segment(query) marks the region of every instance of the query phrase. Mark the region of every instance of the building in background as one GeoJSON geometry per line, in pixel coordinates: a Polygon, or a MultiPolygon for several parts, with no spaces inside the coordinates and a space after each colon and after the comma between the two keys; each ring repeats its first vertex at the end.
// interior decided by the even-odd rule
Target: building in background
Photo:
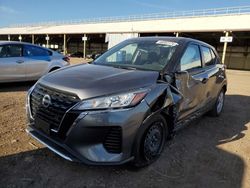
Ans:
{"type": "Polygon", "coordinates": [[[170,12],[165,13],[141,15],[135,16],[117,17],[83,20],[63,22],[51,22],[39,24],[16,25],[8,27],[0,28],[0,40],[12,40],[29,42],[45,46],[69,54],[81,52],[85,58],[95,54],[102,53],[114,45],[121,41],[132,37],[151,36],[163,36],[188,37],[198,39],[213,45],[219,53],[222,59],[228,68],[250,70],[250,6],[236,7],[188,11],[170,12]]]}

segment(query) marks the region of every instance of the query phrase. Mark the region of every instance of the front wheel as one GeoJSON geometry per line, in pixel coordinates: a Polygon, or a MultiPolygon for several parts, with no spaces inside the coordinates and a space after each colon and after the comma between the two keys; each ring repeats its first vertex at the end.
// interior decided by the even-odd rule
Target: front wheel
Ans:
{"type": "Polygon", "coordinates": [[[141,167],[146,166],[154,162],[160,155],[164,147],[166,139],[166,134],[168,133],[167,129],[167,125],[165,119],[161,116],[163,115],[156,115],[147,120],[147,121],[139,130],[139,135],[137,138],[137,143],[135,147],[135,151],[134,156],[135,154],[134,166],[141,167]]]}

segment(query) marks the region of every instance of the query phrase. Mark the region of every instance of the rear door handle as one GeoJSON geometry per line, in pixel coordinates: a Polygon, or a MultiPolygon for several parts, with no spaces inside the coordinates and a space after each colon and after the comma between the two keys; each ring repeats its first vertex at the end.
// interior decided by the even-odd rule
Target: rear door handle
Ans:
{"type": "Polygon", "coordinates": [[[18,60],[17,59],[16,63],[20,64],[25,62],[22,60],[18,60]]]}

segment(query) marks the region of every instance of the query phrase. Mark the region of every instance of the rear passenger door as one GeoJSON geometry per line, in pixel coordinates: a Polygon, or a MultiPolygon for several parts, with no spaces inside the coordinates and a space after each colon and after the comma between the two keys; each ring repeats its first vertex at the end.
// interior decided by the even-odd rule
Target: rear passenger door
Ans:
{"type": "Polygon", "coordinates": [[[24,64],[25,60],[23,56],[23,45],[19,44],[7,44],[3,45],[0,45],[0,82],[22,81],[26,80],[25,79],[25,66],[24,64]]]}
{"type": "Polygon", "coordinates": [[[26,74],[27,80],[35,80],[39,78],[43,75],[47,73],[48,71],[49,66],[51,62],[51,53],[50,51],[40,47],[31,45],[25,45],[24,50],[24,55],[26,59],[25,63],[26,69],[26,74]]]}
{"type": "MultiPolygon", "coordinates": [[[[205,94],[204,92],[206,103],[206,107],[210,107],[216,99],[219,91],[220,91],[221,81],[220,83],[220,73],[224,67],[224,66],[221,65],[219,60],[213,49],[208,46],[201,46],[201,50],[203,62],[204,70],[204,75],[208,78],[205,89],[205,94]]],[[[221,79],[223,81],[224,77],[223,79],[221,79]]]]}
{"type": "Polygon", "coordinates": [[[204,76],[204,71],[202,61],[202,57],[200,51],[199,45],[194,43],[188,45],[182,56],[180,60],[179,72],[176,73],[176,85],[178,89],[183,95],[183,100],[180,105],[179,108],[179,116],[178,120],[184,119],[188,116],[202,108],[204,106],[205,100],[204,94],[206,81],[206,76],[204,76]]]}

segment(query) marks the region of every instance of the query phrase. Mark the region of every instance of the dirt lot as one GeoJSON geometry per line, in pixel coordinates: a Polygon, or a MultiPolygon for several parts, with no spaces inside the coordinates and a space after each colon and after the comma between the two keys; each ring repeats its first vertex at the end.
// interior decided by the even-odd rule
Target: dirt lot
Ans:
{"type": "Polygon", "coordinates": [[[76,58],[72,57],[70,57],[70,62],[71,64],[75,64],[84,63],[92,61],[92,59],[76,58]]]}
{"type": "Polygon", "coordinates": [[[193,187],[223,187],[227,188],[232,187],[236,188],[245,187],[250,187],[250,133],[249,129],[250,123],[250,72],[228,70],[228,75],[229,85],[223,114],[218,118],[213,118],[205,116],[178,132],[174,139],[169,142],[159,160],[150,166],[139,170],[132,168],[128,165],[107,167],[86,166],[86,165],[68,162],[54,154],[34,140],[29,137],[25,132],[26,123],[25,110],[25,96],[27,90],[33,83],[1,84],[0,87],[0,187],[131,187],[193,187]]]}

